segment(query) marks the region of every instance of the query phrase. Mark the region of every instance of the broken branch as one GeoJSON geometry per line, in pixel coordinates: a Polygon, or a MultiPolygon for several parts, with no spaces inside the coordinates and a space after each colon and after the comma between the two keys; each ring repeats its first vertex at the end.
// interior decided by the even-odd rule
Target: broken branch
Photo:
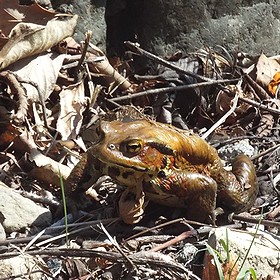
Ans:
{"type": "Polygon", "coordinates": [[[190,76],[199,80],[207,81],[209,82],[214,80],[209,78],[208,78],[183,69],[177,66],[172,63],[165,60],[141,48],[134,43],[131,42],[126,40],[125,45],[133,51],[140,55],[146,56],[148,58],[156,62],[173,70],[174,70],[178,73],[179,73],[190,76]]]}
{"type": "Polygon", "coordinates": [[[162,88],[158,89],[154,89],[140,92],[119,97],[112,98],[106,100],[116,102],[133,99],[142,96],[153,94],[170,93],[172,92],[185,90],[187,89],[200,87],[218,84],[223,83],[230,83],[238,81],[240,79],[226,79],[224,80],[213,80],[205,82],[180,86],[162,88]]]}

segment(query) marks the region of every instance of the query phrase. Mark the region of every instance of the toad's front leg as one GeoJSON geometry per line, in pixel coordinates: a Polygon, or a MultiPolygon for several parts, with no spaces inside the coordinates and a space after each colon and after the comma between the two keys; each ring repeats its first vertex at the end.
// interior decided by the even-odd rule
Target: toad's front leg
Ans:
{"type": "MultiPolygon", "coordinates": [[[[78,211],[81,207],[83,209],[88,205],[85,201],[85,196],[83,195],[84,191],[93,185],[102,174],[99,167],[99,163],[97,159],[93,157],[90,153],[87,152],[83,154],[81,159],[73,169],[64,184],[64,188],[66,197],[66,205],[69,213],[75,214],[73,215],[77,217],[78,211]]],[[[62,201],[61,204],[57,210],[55,214],[56,217],[62,217],[62,201]]]]}

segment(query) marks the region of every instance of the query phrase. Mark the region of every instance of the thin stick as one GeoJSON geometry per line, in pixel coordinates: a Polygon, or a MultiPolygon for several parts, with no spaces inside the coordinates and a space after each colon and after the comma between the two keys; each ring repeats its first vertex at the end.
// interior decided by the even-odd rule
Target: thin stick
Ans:
{"type": "Polygon", "coordinates": [[[210,226],[204,223],[197,222],[195,221],[187,220],[184,218],[179,218],[177,219],[163,223],[159,225],[155,226],[151,228],[148,228],[140,232],[135,234],[124,240],[126,242],[132,239],[134,239],[149,232],[151,232],[158,229],[168,226],[173,224],[180,223],[187,225],[189,228],[194,229],[189,225],[191,224],[199,226],[210,226]]]}
{"type": "Polygon", "coordinates": [[[112,101],[116,102],[133,99],[139,97],[147,95],[154,94],[170,93],[176,91],[182,91],[187,89],[200,87],[218,84],[223,83],[230,83],[238,81],[240,79],[227,79],[223,80],[210,80],[212,81],[198,83],[186,85],[171,87],[148,90],[136,93],[130,94],[124,96],[107,99],[108,101],[112,101]]]}
{"type": "MultiPolygon", "coordinates": [[[[98,258],[103,258],[114,262],[121,263],[128,261],[123,258],[121,254],[116,252],[92,250],[79,248],[80,249],[55,249],[35,250],[24,252],[27,254],[33,256],[37,255],[42,256],[75,257],[98,258]]],[[[189,273],[189,270],[182,265],[174,261],[174,262],[153,258],[151,254],[151,256],[140,256],[136,253],[129,256],[135,264],[145,265],[150,264],[157,266],[160,271],[161,267],[168,268],[175,270],[179,272],[189,273]]],[[[19,255],[19,252],[7,252],[9,253],[4,253],[0,255],[0,259],[5,259],[17,256],[19,255]]]]}
{"type": "Polygon", "coordinates": [[[78,62],[77,69],[76,67],[76,72],[77,74],[80,70],[81,66],[85,59],[89,44],[90,40],[92,36],[92,32],[91,31],[87,31],[85,35],[85,42],[82,50],[82,54],[78,62]]]}
{"type": "Polygon", "coordinates": [[[261,100],[266,100],[271,98],[265,90],[259,85],[246,73],[244,73],[244,77],[245,79],[252,87],[255,91],[255,92],[261,100]]]}
{"type": "Polygon", "coordinates": [[[152,252],[157,252],[164,249],[169,247],[188,238],[197,234],[198,233],[193,230],[189,231],[186,231],[177,236],[166,242],[150,249],[149,251],[152,252]]]}
{"type": "Polygon", "coordinates": [[[250,159],[253,160],[258,159],[258,158],[263,156],[271,152],[272,152],[280,147],[280,144],[278,144],[274,146],[269,148],[268,149],[263,151],[264,152],[259,153],[256,155],[251,157],[250,159]]]}
{"type": "Polygon", "coordinates": [[[116,239],[111,236],[105,228],[101,222],[100,225],[99,225],[102,230],[105,234],[111,243],[118,251],[123,257],[125,259],[126,259],[129,264],[133,270],[137,271],[137,268],[131,260],[123,251],[117,242],[116,239]]]}
{"type": "Polygon", "coordinates": [[[126,41],[125,44],[130,49],[140,55],[146,56],[148,58],[175,71],[179,73],[183,74],[205,81],[213,81],[212,79],[199,75],[181,68],[177,66],[172,63],[165,60],[143,49],[136,45],[136,44],[129,41],[126,41]]]}
{"type": "Polygon", "coordinates": [[[266,105],[264,105],[253,100],[247,99],[248,98],[239,97],[239,101],[240,100],[253,106],[257,108],[259,108],[275,114],[280,115],[280,110],[270,107],[266,105]]]}
{"type": "MultiPolygon", "coordinates": [[[[258,224],[260,219],[258,218],[249,217],[245,217],[241,215],[235,214],[234,213],[232,217],[234,221],[235,220],[251,223],[256,224],[258,224]]],[[[262,219],[264,220],[261,220],[260,224],[270,227],[273,227],[280,228],[280,222],[272,221],[262,219]]]]}
{"type": "Polygon", "coordinates": [[[200,137],[204,139],[205,139],[218,127],[234,112],[237,106],[238,100],[238,95],[236,94],[233,100],[233,104],[229,111],[221,118],[205,133],[200,137]]]}

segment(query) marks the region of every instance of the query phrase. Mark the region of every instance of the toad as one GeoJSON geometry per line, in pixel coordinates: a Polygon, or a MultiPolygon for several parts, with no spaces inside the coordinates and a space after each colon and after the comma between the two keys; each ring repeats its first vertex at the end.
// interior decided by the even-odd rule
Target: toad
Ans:
{"type": "Polygon", "coordinates": [[[131,209],[120,209],[120,215],[126,223],[134,223],[140,220],[144,211],[145,201],[150,200],[160,204],[175,207],[185,208],[188,217],[201,221],[214,219],[214,211],[218,206],[223,208],[226,212],[241,212],[249,209],[255,201],[258,191],[255,169],[250,159],[245,155],[239,155],[232,161],[232,171],[226,171],[215,148],[193,132],[179,129],[172,126],[145,119],[141,119],[126,122],[117,120],[113,121],[100,121],[98,128],[99,139],[84,155],[82,159],[73,170],[67,180],[66,186],[69,193],[76,189],[81,178],[86,173],[90,173],[94,182],[102,175],[108,175],[117,183],[127,188],[120,200],[120,204],[124,202],[128,193],[134,193],[136,197],[134,204],[131,209]],[[128,210],[134,213],[129,218],[128,210]]]}

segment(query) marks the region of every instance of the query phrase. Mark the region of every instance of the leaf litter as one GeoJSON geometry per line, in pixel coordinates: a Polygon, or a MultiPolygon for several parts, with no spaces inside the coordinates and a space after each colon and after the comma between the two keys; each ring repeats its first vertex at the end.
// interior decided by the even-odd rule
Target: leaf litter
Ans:
{"type": "MultiPolygon", "coordinates": [[[[71,37],[78,19],[76,15],[60,14],[43,9],[37,4],[22,7],[16,0],[8,1],[1,0],[0,4],[1,30],[3,36],[0,43],[0,151],[1,181],[31,199],[38,201],[54,213],[61,199],[60,178],[66,179],[83,152],[96,141],[95,124],[100,117],[115,118],[119,115],[147,114],[153,119],[185,129],[192,129],[230,157],[236,149],[252,150],[260,187],[260,193],[250,217],[257,223],[260,213],[266,214],[275,223],[273,228],[279,233],[279,179],[279,98],[279,57],[269,58],[262,53],[255,56],[232,52],[220,46],[202,49],[184,56],[181,51],[162,59],[140,48],[137,44],[126,42],[128,53],[124,58],[107,58],[105,54],[90,42],[91,32],[85,33],[85,42],[77,42],[71,37]],[[156,70],[150,69],[144,76],[135,72],[131,51],[159,65],[156,70]],[[245,148],[233,148],[246,139],[245,148]]],[[[90,203],[91,212],[83,213],[81,218],[75,223],[69,218],[69,227],[71,243],[67,248],[63,245],[65,224],[57,223],[45,228],[27,228],[25,232],[14,233],[10,231],[7,239],[0,242],[5,247],[1,259],[17,257],[29,241],[23,262],[30,268],[25,273],[37,277],[65,279],[83,277],[95,279],[137,279],[142,276],[151,279],[200,279],[194,273],[194,268],[204,265],[184,251],[192,236],[197,237],[197,247],[203,247],[203,229],[199,223],[181,218],[176,219],[163,206],[156,206],[157,211],[152,211],[148,221],[144,220],[137,226],[124,225],[118,218],[116,206],[120,191],[108,177],[102,177],[91,191],[98,204],[84,197],[84,204],[90,203]],[[32,261],[27,265],[27,257],[32,261]]],[[[235,215],[235,227],[240,227],[239,216],[235,215]]],[[[121,211],[125,212],[129,202],[123,202],[121,211]]],[[[203,279],[212,279],[207,272],[203,279]]],[[[138,219],[139,212],[135,212],[136,217],[126,217],[138,219]]],[[[12,272],[4,276],[13,276],[12,272]]]]}

